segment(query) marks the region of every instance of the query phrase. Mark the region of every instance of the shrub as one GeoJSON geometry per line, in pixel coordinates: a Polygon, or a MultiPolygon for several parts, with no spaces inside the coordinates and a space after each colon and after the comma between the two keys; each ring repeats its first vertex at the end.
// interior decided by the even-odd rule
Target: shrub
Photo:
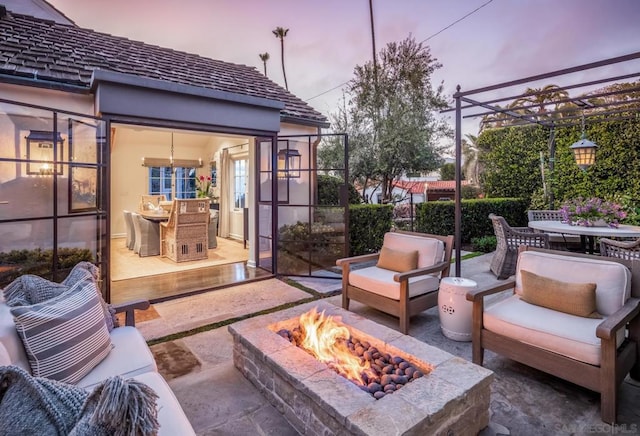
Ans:
{"type": "MultiPolygon", "coordinates": [[[[318,205],[340,205],[340,194],[342,186],[344,186],[344,180],[338,177],[326,175],[317,175],[318,191],[318,205]]],[[[361,204],[361,198],[354,186],[349,184],[348,187],[348,198],[347,200],[349,204],[361,204]]]]}
{"type": "MultiPolygon", "coordinates": [[[[461,205],[462,209],[462,219],[461,238],[463,243],[469,243],[473,237],[480,237],[494,234],[492,225],[488,215],[492,213],[502,216],[513,227],[526,226],[528,220],[527,216],[528,200],[513,198],[504,198],[502,199],[489,199],[463,200],[461,205]]],[[[455,209],[455,203],[450,201],[434,201],[417,204],[416,222],[415,229],[419,232],[443,235],[453,235],[455,231],[454,213],[455,209]]]]}
{"type": "Polygon", "coordinates": [[[0,288],[4,287],[20,276],[26,274],[32,274],[40,276],[49,280],[57,280],[63,277],[78,263],[82,261],[94,262],[93,253],[89,249],[69,248],[60,248],[57,250],[58,258],[58,268],[55,272],[52,270],[53,264],[53,250],[45,250],[38,248],[33,250],[15,250],[0,253],[0,267],[4,265],[4,268],[0,268],[0,288]]]}
{"type": "Polygon", "coordinates": [[[351,205],[349,208],[350,229],[349,234],[349,244],[350,256],[375,252],[379,251],[382,245],[384,234],[390,230],[392,226],[393,205],[388,204],[384,205],[374,204],[363,204],[361,205],[351,205]]]}
{"type": "Polygon", "coordinates": [[[495,251],[497,245],[497,241],[495,236],[485,236],[481,237],[476,237],[471,239],[472,249],[479,252],[487,253],[495,251]]]}

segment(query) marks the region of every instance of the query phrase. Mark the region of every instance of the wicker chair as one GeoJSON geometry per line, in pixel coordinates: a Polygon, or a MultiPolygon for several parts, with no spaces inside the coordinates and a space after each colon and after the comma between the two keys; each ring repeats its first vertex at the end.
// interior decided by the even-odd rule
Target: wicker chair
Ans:
{"type": "Polygon", "coordinates": [[[150,210],[150,206],[156,207],[160,206],[160,202],[166,202],[166,195],[142,195],[141,197],[140,210],[150,210]]]}
{"type": "Polygon", "coordinates": [[[208,255],[209,224],[210,218],[209,205],[210,199],[178,199],[173,202],[168,222],[164,222],[160,224],[161,256],[169,258],[176,262],[206,259],[208,255]]]}
{"type": "Polygon", "coordinates": [[[549,248],[549,235],[544,233],[537,233],[527,227],[510,227],[503,217],[490,213],[489,218],[491,219],[497,241],[497,247],[491,262],[490,267],[491,272],[499,279],[505,279],[514,274],[518,255],[518,247],[522,245],[541,248],[549,248]]]}
{"type": "Polygon", "coordinates": [[[640,260],[640,239],[633,241],[619,241],[606,238],[600,238],[600,255],[607,257],[612,257],[631,260],[637,259],[640,260]]]}
{"type": "MultiPolygon", "coordinates": [[[[584,251],[581,238],[579,235],[575,235],[556,233],[549,233],[549,243],[551,249],[559,250],[584,251]]],[[[529,221],[564,221],[564,216],[560,210],[528,210],[528,217],[529,221]]]]}

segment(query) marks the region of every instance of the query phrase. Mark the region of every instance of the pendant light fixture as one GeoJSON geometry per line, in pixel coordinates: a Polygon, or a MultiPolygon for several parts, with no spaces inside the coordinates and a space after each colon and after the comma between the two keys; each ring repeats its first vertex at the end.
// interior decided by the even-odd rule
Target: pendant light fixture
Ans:
{"type": "Polygon", "coordinates": [[[573,144],[569,148],[572,150],[576,163],[581,170],[585,171],[595,163],[597,145],[587,139],[586,140],[584,110],[583,109],[581,122],[582,130],[581,139],[573,144]]]}

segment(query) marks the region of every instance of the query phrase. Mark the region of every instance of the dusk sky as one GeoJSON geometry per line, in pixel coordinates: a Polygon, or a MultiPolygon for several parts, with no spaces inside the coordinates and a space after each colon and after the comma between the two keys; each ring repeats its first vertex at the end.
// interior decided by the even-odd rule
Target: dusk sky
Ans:
{"type": "MultiPolygon", "coordinates": [[[[258,54],[268,52],[267,76],[283,86],[279,41],[271,32],[278,26],[290,29],[285,41],[285,64],[289,90],[326,115],[335,111],[342,94],[340,86],[353,77],[354,67],[370,60],[372,56],[369,4],[368,0],[92,0],[48,0],[79,26],[225,61],[252,66],[264,70],[258,54]],[[314,97],[336,87],[333,91],[314,97]]],[[[458,84],[465,90],[640,51],[640,0],[373,0],[376,46],[379,52],[388,42],[403,40],[410,35],[430,46],[432,54],[444,65],[434,76],[434,83],[444,82],[446,94],[449,98],[458,84]],[[430,37],[485,3],[489,4],[434,37],[430,37]]],[[[463,133],[477,134],[478,120],[465,122],[463,133]]],[[[611,66],[603,75],[631,72],[620,66],[611,66]]],[[[571,81],[587,79],[575,76],[571,81]]],[[[637,73],[639,63],[632,66],[637,73]]]]}

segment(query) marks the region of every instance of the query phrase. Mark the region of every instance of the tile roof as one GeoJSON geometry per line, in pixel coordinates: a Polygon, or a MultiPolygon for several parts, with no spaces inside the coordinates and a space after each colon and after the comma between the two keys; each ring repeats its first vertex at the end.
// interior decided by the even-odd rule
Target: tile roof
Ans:
{"type": "Polygon", "coordinates": [[[425,188],[425,183],[427,182],[421,181],[412,181],[398,180],[394,186],[414,194],[424,194],[425,188]]]}
{"type": "Polygon", "coordinates": [[[94,31],[39,18],[7,12],[5,16],[0,18],[0,75],[20,77],[83,87],[88,90],[93,70],[100,69],[154,79],[280,101],[285,104],[280,117],[290,117],[315,125],[328,125],[327,118],[300,99],[266,77],[253,67],[225,62],[94,31]]]}
{"type": "MultiPolygon", "coordinates": [[[[445,191],[449,190],[451,191],[455,191],[455,187],[456,181],[454,180],[449,180],[447,181],[432,181],[426,182],[426,187],[427,191],[432,190],[445,191]]],[[[462,180],[461,183],[462,186],[469,185],[469,181],[465,180],[462,180]]]]}

